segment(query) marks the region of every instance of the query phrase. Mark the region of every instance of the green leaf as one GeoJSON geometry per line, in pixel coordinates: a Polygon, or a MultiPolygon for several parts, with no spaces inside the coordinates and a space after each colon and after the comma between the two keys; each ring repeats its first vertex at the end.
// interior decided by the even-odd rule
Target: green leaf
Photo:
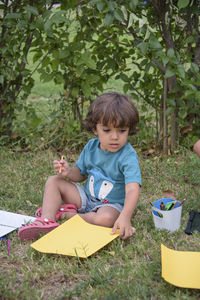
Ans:
{"type": "Polygon", "coordinates": [[[65,50],[61,50],[59,54],[59,58],[62,59],[63,59],[69,56],[70,52],[68,49],[63,49],[65,50]]]}
{"type": "Polygon", "coordinates": [[[77,62],[77,64],[78,66],[82,64],[84,64],[88,66],[90,68],[94,70],[96,70],[96,63],[91,57],[91,55],[89,51],[85,51],[87,52],[84,52],[77,62]]]}
{"type": "Polygon", "coordinates": [[[123,81],[128,82],[130,81],[130,79],[126,74],[122,73],[121,72],[120,77],[123,81]]]}
{"type": "Polygon", "coordinates": [[[57,59],[53,59],[51,62],[52,71],[53,70],[57,70],[59,65],[59,61],[57,59]]]}
{"type": "Polygon", "coordinates": [[[129,1],[129,5],[131,9],[131,10],[135,9],[138,4],[138,0],[131,0],[129,1]]]}
{"type": "Polygon", "coordinates": [[[86,65],[93,70],[96,70],[96,62],[91,58],[90,58],[86,61],[86,65]]]}
{"type": "Polygon", "coordinates": [[[127,83],[128,84],[124,84],[123,89],[124,93],[130,92],[128,91],[133,89],[132,88],[131,85],[127,83]]]}
{"type": "Polygon", "coordinates": [[[179,73],[180,77],[184,79],[185,77],[185,71],[183,65],[178,65],[177,69],[178,71],[178,75],[179,73]]]}
{"type": "Polygon", "coordinates": [[[57,25],[61,24],[59,23],[63,23],[67,22],[68,24],[68,20],[65,15],[66,13],[66,11],[62,10],[59,11],[53,14],[51,18],[51,22],[56,24],[57,25]]]}
{"type": "Polygon", "coordinates": [[[47,66],[48,64],[49,66],[50,60],[50,59],[47,55],[42,61],[42,66],[43,68],[47,66]]]}
{"type": "Polygon", "coordinates": [[[76,73],[79,74],[80,77],[83,73],[85,69],[83,64],[81,65],[77,65],[76,68],[76,73]]]}
{"type": "Polygon", "coordinates": [[[152,34],[151,33],[149,41],[150,45],[153,49],[162,49],[162,46],[158,40],[157,37],[152,34]]]}
{"type": "Polygon", "coordinates": [[[105,25],[108,26],[112,24],[114,19],[113,13],[112,15],[109,11],[106,15],[106,16],[104,20],[105,25]]]}
{"type": "Polygon", "coordinates": [[[4,78],[1,74],[0,76],[0,83],[3,84],[4,80],[4,78]]]}
{"type": "Polygon", "coordinates": [[[72,8],[72,9],[76,8],[76,7],[79,3],[79,1],[77,0],[72,0],[68,1],[60,1],[61,7],[63,9],[68,9],[72,8]]]}
{"type": "Polygon", "coordinates": [[[86,76],[86,78],[87,82],[91,85],[99,81],[100,80],[100,76],[93,74],[86,76]]]}
{"type": "Polygon", "coordinates": [[[39,51],[35,53],[32,60],[33,60],[33,63],[37,62],[41,57],[43,53],[42,52],[40,49],[39,51]]]}
{"type": "Polygon", "coordinates": [[[167,69],[167,70],[165,74],[165,78],[169,78],[175,75],[175,71],[171,68],[170,69],[170,65],[167,69]]]}
{"type": "Polygon", "coordinates": [[[167,56],[170,58],[174,58],[175,56],[175,52],[173,48],[170,48],[167,52],[167,56]]]}
{"type": "Polygon", "coordinates": [[[78,96],[79,92],[79,88],[77,87],[73,87],[72,92],[71,93],[74,98],[76,98],[78,96]]]}
{"type": "Polygon", "coordinates": [[[192,36],[188,36],[190,37],[187,37],[185,42],[188,43],[195,43],[195,38],[192,36]]]}
{"type": "Polygon", "coordinates": [[[46,82],[48,82],[52,80],[52,75],[51,74],[43,73],[43,75],[42,73],[40,77],[41,81],[46,82]]]}
{"type": "Polygon", "coordinates": [[[176,103],[174,99],[167,98],[166,100],[168,104],[172,107],[176,107],[176,103]]]}
{"type": "Polygon", "coordinates": [[[192,62],[191,65],[191,70],[194,72],[199,72],[199,66],[195,63],[192,62]]]}
{"type": "Polygon", "coordinates": [[[149,43],[145,42],[141,42],[141,43],[137,45],[137,48],[139,48],[143,54],[146,54],[148,49],[149,43]]]}
{"type": "Polygon", "coordinates": [[[21,18],[21,14],[19,13],[10,13],[6,15],[5,18],[6,19],[17,19],[21,18]]]}
{"type": "Polygon", "coordinates": [[[179,9],[187,7],[190,1],[188,0],[178,0],[178,7],[179,9]]]}
{"type": "Polygon", "coordinates": [[[118,9],[119,10],[115,10],[114,13],[114,15],[117,20],[121,22],[124,22],[124,15],[122,11],[118,9]]]}
{"type": "Polygon", "coordinates": [[[38,15],[38,11],[36,7],[30,6],[25,6],[24,10],[25,8],[25,11],[37,16],[38,15]]]}
{"type": "Polygon", "coordinates": [[[90,87],[87,82],[82,82],[81,85],[82,90],[84,95],[85,95],[86,98],[89,98],[91,94],[91,90],[90,87]]]}
{"type": "Polygon", "coordinates": [[[170,115],[175,109],[175,107],[171,107],[167,108],[166,113],[165,111],[166,116],[170,115]]]}
{"type": "Polygon", "coordinates": [[[187,116],[187,111],[185,110],[180,110],[179,112],[179,116],[182,120],[186,118],[187,116]]]}
{"type": "Polygon", "coordinates": [[[49,32],[51,29],[52,24],[51,20],[47,20],[44,25],[44,30],[47,32],[49,32]]]}
{"type": "Polygon", "coordinates": [[[151,62],[149,63],[147,63],[145,67],[145,73],[149,73],[150,70],[152,66],[151,62]]]}
{"type": "Polygon", "coordinates": [[[197,91],[197,88],[194,86],[196,85],[190,84],[187,86],[191,88],[191,90],[196,91],[197,91]]]}
{"type": "Polygon", "coordinates": [[[165,67],[169,61],[169,59],[165,56],[164,56],[160,59],[162,59],[162,62],[165,67]]]}
{"type": "Polygon", "coordinates": [[[107,3],[108,8],[110,11],[114,11],[115,7],[115,1],[106,1],[107,3]]]}
{"type": "Polygon", "coordinates": [[[134,23],[134,22],[139,20],[139,19],[134,13],[130,13],[129,16],[129,20],[127,28],[128,26],[128,28],[132,26],[134,23]]]}
{"type": "Polygon", "coordinates": [[[102,11],[104,7],[104,3],[102,1],[98,1],[100,2],[97,2],[97,9],[101,12],[102,11]]]}

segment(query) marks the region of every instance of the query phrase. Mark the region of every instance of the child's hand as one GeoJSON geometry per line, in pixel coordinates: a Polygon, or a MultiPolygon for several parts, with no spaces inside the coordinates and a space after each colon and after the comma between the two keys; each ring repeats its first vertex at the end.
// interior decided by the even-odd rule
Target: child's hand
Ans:
{"type": "Polygon", "coordinates": [[[120,233],[119,232],[119,237],[124,240],[127,239],[133,235],[136,231],[136,229],[135,228],[131,226],[131,224],[130,220],[125,217],[120,215],[116,221],[115,221],[111,234],[115,234],[116,230],[119,229],[120,233]]]}
{"type": "Polygon", "coordinates": [[[56,173],[62,176],[67,177],[68,173],[69,173],[70,167],[68,163],[63,159],[59,160],[61,161],[54,160],[53,165],[54,165],[54,169],[56,173]]]}

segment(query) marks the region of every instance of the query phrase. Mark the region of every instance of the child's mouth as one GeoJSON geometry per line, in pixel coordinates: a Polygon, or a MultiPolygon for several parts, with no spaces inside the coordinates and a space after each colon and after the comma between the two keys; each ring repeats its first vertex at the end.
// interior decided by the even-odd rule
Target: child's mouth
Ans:
{"type": "Polygon", "coordinates": [[[119,144],[110,144],[110,147],[115,148],[119,147],[119,144]]]}

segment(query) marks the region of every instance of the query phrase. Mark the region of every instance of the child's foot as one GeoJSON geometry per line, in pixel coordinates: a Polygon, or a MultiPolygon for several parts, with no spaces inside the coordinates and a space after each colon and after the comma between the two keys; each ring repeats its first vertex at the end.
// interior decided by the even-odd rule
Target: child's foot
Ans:
{"type": "Polygon", "coordinates": [[[18,233],[19,238],[22,240],[34,240],[38,238],[40,233],[43,234],[45,234],[49,232],[59,226],[60,224],[50,219],[39,217],[34,221],[34,222],[23,226],[19,228],[18,233]]]}
{"type": "Polygon", "coordinates": [[[67,220],[71,218],[72,217],[78,213],[76,212],[65,211],[61,214],[60,218],[61,220],[66,219],[67,220]]]}
{"type": "MultiPolygon", "coordinates": [[[[62,219],[66,218],[63,215],[64,212],[71,212],[75,214],[76,212],[77,214],[77,206],[73,204],[64,204],[63,206],[62,204],[56,214],[56,220],[62,219]]],[[[37,217],[41,217],[42,213],[42,207],[41,207],[36,211],[35,216],[37,217]]]]}

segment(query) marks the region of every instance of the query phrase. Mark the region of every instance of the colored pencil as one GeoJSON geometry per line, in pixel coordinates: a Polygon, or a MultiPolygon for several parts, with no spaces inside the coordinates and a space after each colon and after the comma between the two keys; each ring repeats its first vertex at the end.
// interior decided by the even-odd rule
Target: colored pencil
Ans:
{"type": "Polygon", "coordinates": [[[183,200],[179,205],[178,207],[180,207],[186,199],[183,199],[183,200]]]}
{"type": "MultiPolygon", "coordinates": [[[[62,171],[62,165],[60,165],[59,170],[59,175],[62,171]]],[[[61,157],[61,160],[65,159],[64,158],[63,154],[61,157]]]]}

